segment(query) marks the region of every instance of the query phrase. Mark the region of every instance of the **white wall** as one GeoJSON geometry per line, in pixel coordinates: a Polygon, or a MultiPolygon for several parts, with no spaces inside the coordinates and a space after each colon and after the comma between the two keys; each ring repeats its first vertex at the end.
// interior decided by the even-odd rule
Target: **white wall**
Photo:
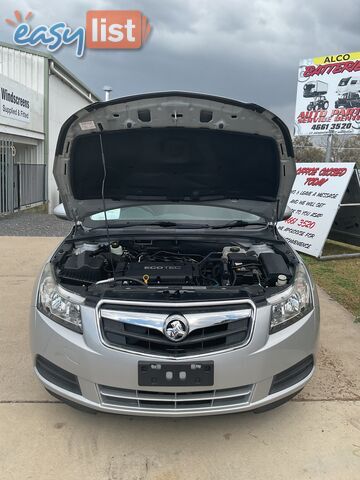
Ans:
{"type": "Polygon", "coordinates": [[[61,127],[65,120],[78,110],[91,103],[79,94],[55,75],[51,74],[49,78],[49,132],[48,139],[49,143],[48,166],[48,183],[49,205],[49,213],[52,213],[53,209],[58,203],[58,190],[53,175],[53,165],[56,145],[59,132],[61,127]]]}

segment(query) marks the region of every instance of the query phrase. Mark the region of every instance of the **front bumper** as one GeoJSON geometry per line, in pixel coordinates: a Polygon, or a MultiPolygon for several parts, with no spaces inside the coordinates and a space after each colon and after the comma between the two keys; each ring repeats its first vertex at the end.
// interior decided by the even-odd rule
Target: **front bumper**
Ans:
{"type": "MultiPolygon", "coordinates": [[[[153,387],[138,387],[138,361],[154,361],[153,357],[111,349],[102,343],[96,325],[95,309],[88,307],[82,307],[82,315],[84,330],[84,335],[71,331],[47,318],[34,307],[32,308],[30,331],[34,365],[39,355],[64,370],[76,376],[82,393],[76,393],[60,386],[42,375],[35,366],[36,374],[47,389],[72,402],[103,412],[142,415],[169,416],[174,417],[219,414],[246,411],[260,408],[290,396],[300,390],[310,379],[314,370],[313,365],[299,381],[283,383],[284,388],[271,391],[275,376],[307,358],[313,357],[316,353],[319,327],[319,310],[317,302],[313,311],[296,323],[272,335],[268,334],[270,311],[268,306],[258,308],[251,339],[245,346],[220,353],[213,353],[202,357],[201,361],[214,360],[214,385],[210,387],[158,387],[155,392],[153,387]]],[[[190,358],[169,360],[167,357],[164,361],[185,362],[197,361],[190,358]]]]}

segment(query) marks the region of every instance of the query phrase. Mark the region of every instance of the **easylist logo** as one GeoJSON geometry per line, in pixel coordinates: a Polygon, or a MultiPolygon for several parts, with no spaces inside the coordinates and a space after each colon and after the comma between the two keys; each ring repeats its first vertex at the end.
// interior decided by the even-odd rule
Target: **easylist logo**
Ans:
{"type": "Polygon", "coordinates": [[[103,49],[114,49],[118,48],[127,49],[137,49],[141,47],[146,40],[150,32],[150,26],[145,16],[139,11],[100,11],[95,10],[87,12],[86,19],[86,45],[88,48],[103,49]]]}
{"type": "Polygon", "coordinates": [[[47,25],[38,25],[34,27],[29,24],[33,17],[32,12],[27,13],[24,18],[18,10],[14,12],[16,21],[9,19],[5,20],[7,24],[15,28],[13,36],[14,43],[21,46],[28,45],[34,47],[40,44],[44,46],[52,53],[66,45],[75,45],[76,57],[82,57],[86,48],[95,49],[139,49],[145,44],[151,31],[151,27],[146,16],[136,10],[91,10],[86,13],[86,27],[81,26],[72,28],[62,21],[47,25]]]}

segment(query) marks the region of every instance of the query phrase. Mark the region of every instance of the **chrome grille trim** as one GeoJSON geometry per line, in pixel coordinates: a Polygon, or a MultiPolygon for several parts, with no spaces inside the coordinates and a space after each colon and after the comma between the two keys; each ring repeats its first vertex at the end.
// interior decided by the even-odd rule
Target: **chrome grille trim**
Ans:
{"type": "MultiPolygon", "coordinates": [[[[150,358],[185,360],[188,358],[195,358],[219,354],[245,347],[251,340],[253,334],[256,315],[256,306],[252,300],[248,299],[235,300],[184,302],[153,302],[104,299],[99,301],[96,307],[96,318],[99,337],[103,345],[112,349],[150,358]],[[250,313],[250,326],[248,335],[244,342],[224,348],[215,349],[210,352],[186,354],[182,355],[173,355],[159,354],[151,352],[134,351],[134,349],[114,345],[108,342],[104,337],[101,326],[101,319],[102,305],[111,305],[131,307],[147,307],[150,309],[159,308],[157,309],[170,308],[172,312],[177,309],[186,308],[207,308],[205,307],[239,306],[239,310],[225,310],[222,312],[212,312],[210,308],[208,314],[215,315],[222,313],[228,315],[234,312],[241,312],[240,315],[244,312],[250,313]]],[[[107,314],[111,315],[115,318],[119,318],[118,313],[125,313],[118,310],[112,310],[108,308],[104,309],[107,314]]],[[[151,328],[154,328],[153,324],[159,325],[158,313],[152,317],[153,323],[151,328]]],[[[135,317],[140,318],[135,311],[135,317]]],[[[186,318],[191,314],[186,313],[186,318]]],[[[181,310],[176,311],[181,314],[181,310]]],[[[193,327],[191,331],[196,331],[193,327]]],[[[150,312],[149,315],[154,315],[150,312]]],[[[216,324],[212,323],[211,326],[216,324]]],[[[198,313],[193,315],[199,315],[198,313]]]]}
{"type": "Polygon", "coordinates": [[[98,391],[102,405],[111,407],[140,409],[176,411],[193,409],[198,410],[212,408],[221,408],[225,406],[238,406],[250,403],[253,387],[252,385],[223,389],[192,392],[160,392],[141,390],[130,390],[113,387],[98,385],[98,391]]]}
{"type": "MultiPolygon", "coordinates": [[[[155,329],[161,332],[163,331],[164,323],[169,314],[165,313],[158,314],[152,313],[121,311],[105,309],[100,309],[100,316],[107,319],[121,321],[121,322],[155,329]]],[[[220,324],[225,322],[229,322],[251,317],[252,313],[252,309],[243,309],[241,310],[235,310],[215,312],[197,313],[186,313],[186,318],[189,323],[189,332],[199,329],[220,324]]]]}

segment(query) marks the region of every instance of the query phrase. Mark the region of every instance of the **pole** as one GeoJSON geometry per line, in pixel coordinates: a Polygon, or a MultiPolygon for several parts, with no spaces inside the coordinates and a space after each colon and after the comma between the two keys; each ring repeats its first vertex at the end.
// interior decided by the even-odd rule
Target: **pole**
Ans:
{"type": "Polygon", "coordinates": [[[111,87],[106,85],[106,86],[103,87],[104,93],[105,91],[105,101],[109,101],[110,99],[110,95],[112,91],[112,88],[111,87]]]}
{"type": "Polygon", "coordinates": [[[332,162],[332,153],[333,135],[331,134],[330,133],[327,137],[327,144],[326,149],[325,162],[332,162]]]}

